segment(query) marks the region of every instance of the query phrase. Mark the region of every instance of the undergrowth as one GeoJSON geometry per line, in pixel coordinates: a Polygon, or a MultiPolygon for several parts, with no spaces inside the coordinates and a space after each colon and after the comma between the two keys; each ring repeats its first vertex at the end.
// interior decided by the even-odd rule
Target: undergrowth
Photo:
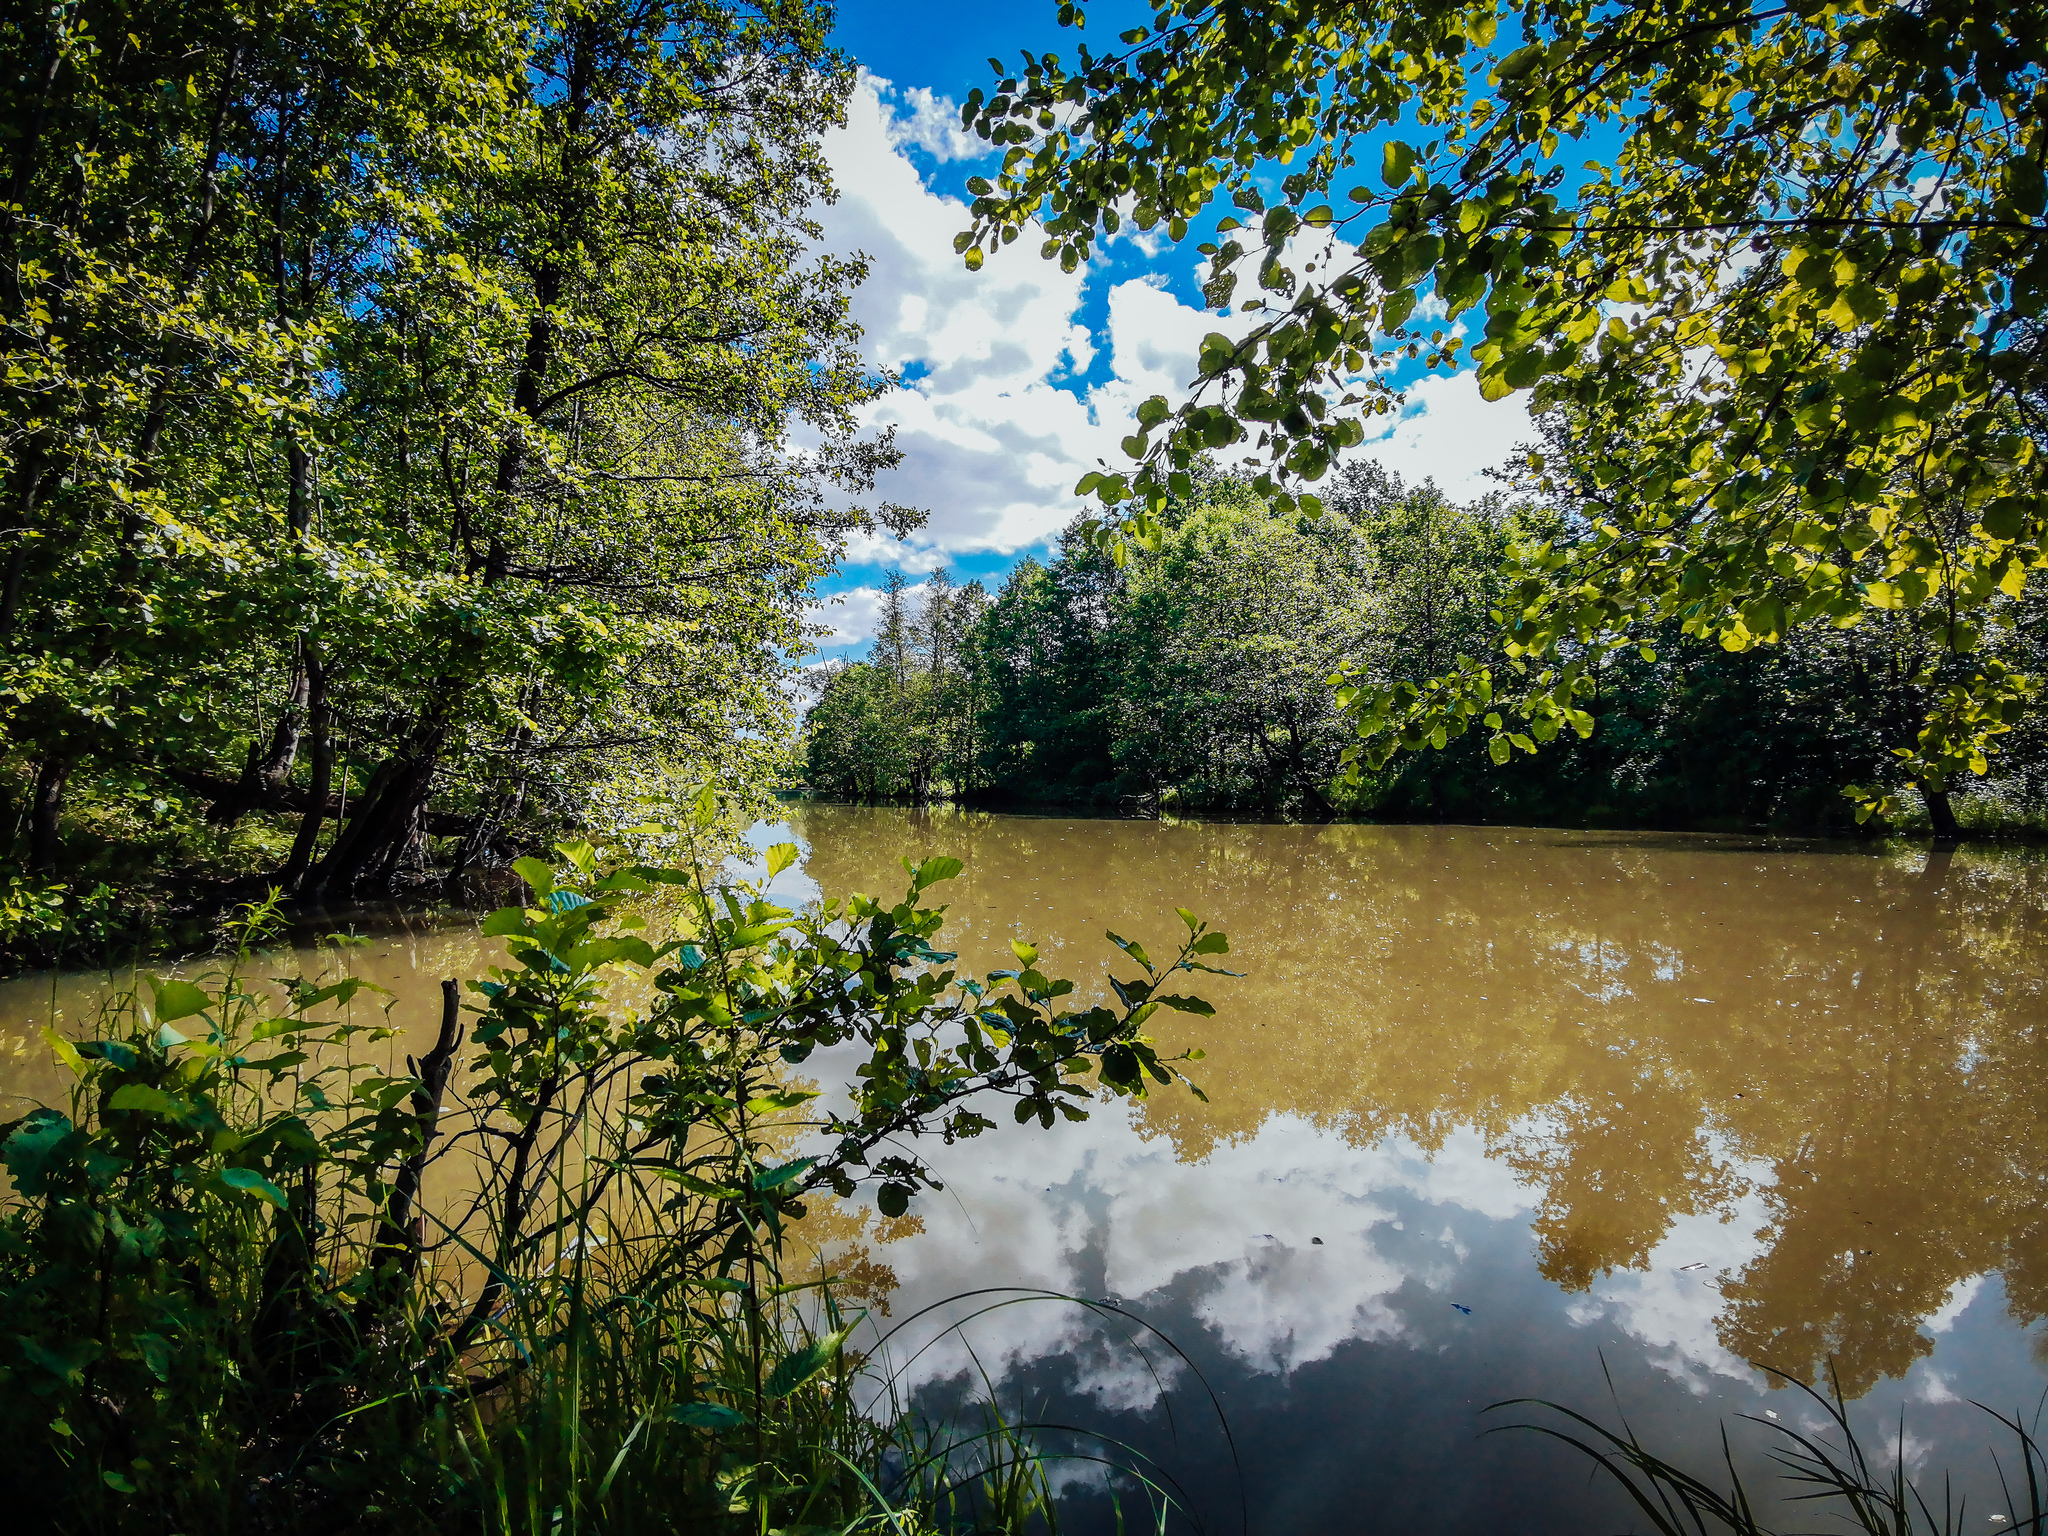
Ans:
{"type": "MultiPolygon", "coordinates": [[[[422,1054],[382,1067],[392,1035],[359,978],[265,977],[262,946],[279,924],[275,898],[241,913],[234,956],[196,980],[150,980],[115,1000],[87,1039],[48,1038],[76,1079],[68,1108],[42,1107],[0,1130],[10,1189],[0,1207],[0,1497],[23,1527],[75,1533],[411,1533],[894,1532],[1056,1529],[1052,1483],[1031,1432],[986,1408],[978,1423],[934,1425],[907,1412],[859,1342],[830,1275],[793,1257],[791,1226],[812,1199],[869,1192],[890,1216],[936,1182],[914,1150],[918,1138],[984,1135],[997,1102],[1019,1123],[1081,1119],[1101,1091],[1135,1097],[1182,1079],[1142,1032],[1157,1007],[1212,1011],[1165,985],[1229,946],[1190,913],[1178,956],[1155,966],[1140,945],[1111,936],[1134,967],[1113,1008],[1064,1009],[1073,984],[1045,976],[1025,943],[1015,969],[966,978],[934,943],[945,920],[925,892],[960,871],[955,859],[910,864],[902,901],[854,896],[792,913],[751,884],[708,877],[702,864],[605,866],[588,844],[566,844],[557,865],[520,861],[531,897],[483,924],[511,953],[489,976],[445,982],[439,1036],[422,1054]],[[833,1100],[797,1083],[792,1071],[825,1046],[853,1048],[860,1065],[833,1100]]],[[[770,879],[796,855],[783,844],[768,854],[770,879]]],[[[695,808],[699,831],[717,815],[708,790],[695,808]]]]}

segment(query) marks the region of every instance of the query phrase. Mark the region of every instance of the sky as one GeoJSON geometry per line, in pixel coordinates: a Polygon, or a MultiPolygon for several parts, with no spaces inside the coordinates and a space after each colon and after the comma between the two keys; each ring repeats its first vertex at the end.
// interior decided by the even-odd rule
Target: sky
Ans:
{"type": "MultiPolygon", "coordinates": [[[[827,139],[839,200],[820,212],[829,248],[868,257],[871,275],[853,299],[870,359],[900,371],[904,385],[867,409],[872,427],[894,426],[904,462],[880,484],[875,497],[927,510],[927,524],[906,539],[855,538],[839,570],[819,584],[811,617],[821,628],[819,658],[860,656],[873,637],[879,585],[892,566],[919,583],[935,568],[994,588],[1026,556],[1044,558],[1060,530],[1086,508],[1072,487],[1100,459],[1128,468],[1120,447],[1138,403],[1158,392],[1175,401],[1185,395],[1202,335],[1242,323],[1202,308],[1196,232],[1178,246],[1129,226],[1071,276],[1022,239],[970,274],[952,250],[952,237],[968,226],[966,178],[992,172],[986,144],[959,129],[958,103],[974,88],[992,84],[991,56],[1017,69],[1020,49],[1071,55],[1080,36],[1100,47],[1150,12],[1125,0],[1090,6],[1085,34],[1059,28],[1054,0],[937,4],[924,0],[841,0],[835,40],[862,68],[845,127],[827,139]]],[[[1469,371],[1410,379],[1401,414],[1372,423],[1377,434],[1358,450],[1412,481],[1432,478],[1454,497],[1474,497],[1489,487],[1482,474],[1533,435],[1520,396],[1485,404],[1469,371]]]]}

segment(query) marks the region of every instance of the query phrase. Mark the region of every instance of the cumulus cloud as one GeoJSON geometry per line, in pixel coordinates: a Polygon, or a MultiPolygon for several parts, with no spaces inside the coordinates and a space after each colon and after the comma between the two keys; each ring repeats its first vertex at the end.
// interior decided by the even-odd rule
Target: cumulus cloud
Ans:
{"type": "Polygon", "coordinates": [[[1432,477],[1453,499],[1470,500],[1498,487],[1484,477],[1485,469],[1500,465],[1517,445],[1536,436],[1521,394],[1494,403],[1482,399],[1476,377],[1468,371],[1452,375],[1428,374],[1407,389],[1405,405],[1395,418],[1380,418],[1379,436],[1369,424],[1367,441],[1357,452],[1375,458],[1410,482],[1432,477]]]}
{"type": "MultiPolygon", "coordinates": [[[[843,590],[812,604],[806,611],[805,620],[826,632],[818,638],[821,646],[831,648],[862,644],[875,639],[883,610],[884,590],[878,586],[864,585],[843,590]]],[[[926,583],[904,589],[912,613],[920,611],[926,583]]],[[[936,560],[925,569],[936,568],[936,560]]]]}
{"type": "Polygon", "coordinates": [[[884,79],[869,76],[880,100],[902,103],[902,109],[890,113],[887,129],[894,144],[915,146],[941,162],[980,157],[988,152],[988,145],[962,127],[960,106],[949,97],[918,85],[900,89],[884,79]]]}
{"type": "MultiPolygon", "coordinates": [[[[868,255],[872,273],[853,301],[872,358],[905,371],[907,386],[871,407],[871,424],[895,426],[905,461],[882,488],[889,499],[929,509],[930,522],[906,543],[848,546],[847,560],[928,571],[947,553],[1011,553],[1043,544],[1083,509],[1071,488],[1099,460],[1123,467],[1121,447],[1139,403],[1153,394],[1184,399],[1203,335],[1243,332],[1251,318],[1216,314],[1177,299],[1157,274],[1113,282],[1098,265],[1067,274],[1020,243],[976,273],[967,272],[952,248],[952,237],[969,224],[965,202],[929,186],[911,156],[917,151],[947,164],[984,153],[986,146],[959,130],[957,108],[947,98],[863,74],[849,104],[847,126],[828,135],[826,149],[841,196],[819,214],[831,249],[868,255]],[[1105,283],[1106,319],[1095,333],[1081,322],[1090,282],[1105,283]]],[[[1519,402],[1483,403],[1470,376],[1424,378],[1372,451],[1413,480],[1431,475],[1456,495],[1476,495],[1488,488],[1479,472],[1531,433],[1519,402]]]]}

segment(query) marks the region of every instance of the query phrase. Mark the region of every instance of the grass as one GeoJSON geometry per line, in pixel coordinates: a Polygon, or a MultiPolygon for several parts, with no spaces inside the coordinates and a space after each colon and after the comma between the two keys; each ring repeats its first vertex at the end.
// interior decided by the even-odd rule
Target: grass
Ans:
{"type": "Polygon", "coordinates": [[[1778,1419],[1743,1415],[1768,1435],[1777,1488],[1768,1503],[1759,1499],[1738,1471],[1726,1428],[1721,1432],[1722,1464],[1716,1475],[1690,1471],[1647,1448],[1625,1422],[1615,1431],[1577,1411],[1537,1399],[1515,1399],[1492,1408],[1539,1407],[1563,1417],[1568,1425],[1520,1424],[1497,1428],[1537,1432],[1555,1438],[1591,1459],[1612,1478],[1659,1536],[1790,1536],[1766,1514],[1772,1504],[1793,1503],[1827,1519],[1826,1529],[1862,1532],[1869,1536],[1961,1536],[1986,1530],[2039,1536],[2048,1517],[2048,1458],[2027,1425],[1981,1404],[1975,1405],[2008,1434],[2016,1455],[2011,1462],[1996,1461],[2005,1509],[1991,1526],[1956,1496],[1946,1476],[1938,1494],[1909,1478],[1906,1468],[1906,1435],[1903,1414],[1889,1455],[1872,1453],[1857,1436],[1833,1373],[1827,1393],[1771,1367],[1758,1367],[1805,1396],[1824,1415],[1823,1429],[1812,1433],[1778,1419]]]}

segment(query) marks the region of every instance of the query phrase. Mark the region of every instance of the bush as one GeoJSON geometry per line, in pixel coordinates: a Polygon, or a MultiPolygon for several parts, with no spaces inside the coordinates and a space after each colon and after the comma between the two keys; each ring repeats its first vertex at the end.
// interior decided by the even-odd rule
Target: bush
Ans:
{"type": "MultiPolygon", "coordinates": [[[[1156,1007],[1210,1010],[1162,985],[1229,947],[1195,918],[1173,963],[1156,968],[1137,944],[1116,940],[1141,973],[1117,984],[1119,1007],[1061,1011],[1073,984],[1047,978],[1021,943],[1018,969],[964,979],[934,944],[945,919],[925,893],[961,869],[954,859],[907,863],[909,892],[894,905],[857,895],[796,914],[768,903],[758,886],[705,879],[700,864],[603,868],[588,844],[571,844],[558,867],[522,860],[531,903],[493,913],[483,930],[507,943],[511,962],[468,984],[446,981],[439,1039],[401,1074],[350,1060],[354,1046],[392,1033],[357,1016],[363,980],[255,985],[259,946],[277,923],[274,898],[242,912],[235,957],[200,981],[156,980],[117,1000],[88,1040],[50,1040],[77,1078],[69,1111],[42,1107],[0,1131],[12,1191],[0,1208],[0,1493],[37,1527],[76,1532],[910,1530],[960,1505],[963,1481],[997,1479],[995,1507],[1043,1515],[1045,1486],[1005,1452],[961,1464],[906,1421],[862,1414],[851,1328],[824,1276],[785,1272],[787,1226],[813,1197],[869,1188],[892,1216],[935,1180],[906,1146],[919,1134],[976,1137],[996,1124],[980,1110],[1008,1098],[1015,1122],[1081,1119],[1098,1090],[1136,1097],[1180,1077],[1141,1032],[1156,1007]],[[787,1074],[823,1046],[853,1046],[862,1061],[835,1110],[787,1074]],[[785,1156],[800,1134],[821,1151],[785,1156]]],[[[769,854],[771,876],[796,856],[783,844],[769,854]]]]}

